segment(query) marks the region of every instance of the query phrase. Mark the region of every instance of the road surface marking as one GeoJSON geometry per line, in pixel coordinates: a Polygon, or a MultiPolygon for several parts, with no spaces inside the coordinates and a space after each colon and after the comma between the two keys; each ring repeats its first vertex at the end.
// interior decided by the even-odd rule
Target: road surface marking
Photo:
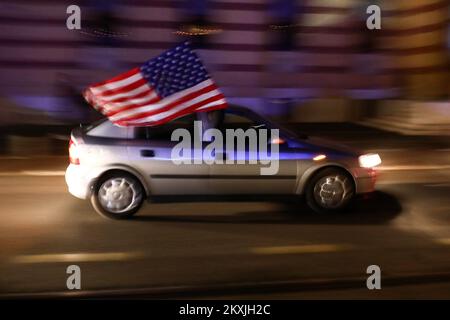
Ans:
{"type": "Polygon", "coordinates": [[[15,171],[7,172],[0,172],[0,176],[10,177],[11,176],[63,176],[65,175],[65,171],[39,171],[35,170],[37,171],[19,171],[13,172],[15,171]]]}
{"type": "Polygon", "coordinates": [[[436,242],[443,245],[450,245],[450,238],[439,238],[441,239],[436,239],[436,242]]]}
{"type": "Polygon", "coordinates": [[[393,166],[383,166],[377,167],[378,170],[383,171],[394,171],[413,170],[435,170],[446,169],[450,169],[450,165],[395,165],[393,166]]]}
{"type": "Polygon", "coordinates": [[[251,253],[256,254],[262,255],[281,254],[295,254],[295,253],[299,254],[318,253],[333,252],[344,251],[352,248],[348,245],[334,244],[316,244],[314,245],[304,245],[282,246],[258,247],[250,248],[251,253]]]}
{"type": "Polygon", "coordinates": [[[408,150],[409,149],[401,148],[394,148],[390,149],[370,149],[366,151],[369,152],[373,152],[371,153],[382,152],[402,152],[406,150],[408,150]]]}
{"type": "MultiPolygon", "coordinates": [[[[397,148],[387,149],[383,149],[379,148],[381,149],[369,149],[365,151],[370,152],[395,152],[414,151],[420,151],[429,152],[430,150],[413,149],[409,148],[397,148]]],[[[445,148],[443,149],[436,149],[430,151],[446,152],[450,152],[450,148],[445,148]]]]}
{"type": "Polygon", "coordinates": [[[20,173],[24,175],[33,176],[63,176],[65,175],[65,171],[21,171],[20,173]]]}
{"type": "Polygon", "coordinates": [[[141,258],[145,256],[142,252],[112,252],[108,253],[78,253],[56,254],[25,255],[14,256],[11,260],[12,263],[22,264],[41,263],[73,262],[82,262],[105,261],[122,261],[141,258]]]}
{"type": "Polygon", "coordinates": [[[4,177],[17,176],[17,174],[12,172],[0,172],[0,177],[4,177]]]}
{"type": "Polygon", "coordinates": [[[450,187],[450,183],[446,182],[448,183],[443,183],[427,184],[423,186],[427,187],[450,187]]]}
{"type": "Polygon", "coordinates": [[[450,183],[441,183],[437,182],[435,183],[431,183],[432,181],[428,179],[426,180],[417,179],[413,178],[415,179],[411,179],[393,180],[392,179],[386,180],[378,180],[375,185],[388,185],[409,184],[415,184],[422,185],[425,187],[449,187],[450,183]]]}

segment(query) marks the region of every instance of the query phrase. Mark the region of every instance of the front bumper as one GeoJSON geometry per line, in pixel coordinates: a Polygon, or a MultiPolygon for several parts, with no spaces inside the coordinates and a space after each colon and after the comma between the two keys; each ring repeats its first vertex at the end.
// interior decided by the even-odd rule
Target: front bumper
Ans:
{"type": "Polygon", "coordinates": [[[357,168],[351,171],[355,180],[356,188],[356,193],[358,194],[367,193],[375,191],[375,186],[378,175],[378,173],[376,169],[372,168],[357,168]]]}
{"type": "Polygon", "coordinates": [[[70,164],[66,170],[65,177],[66,183],[68,187],[68,191],[74,196],[81,199],[87,199],[90,194],[90,188],[92,184],[93,179],[89,177],[87,170],[80,165],[76,165],[70,164]]]}

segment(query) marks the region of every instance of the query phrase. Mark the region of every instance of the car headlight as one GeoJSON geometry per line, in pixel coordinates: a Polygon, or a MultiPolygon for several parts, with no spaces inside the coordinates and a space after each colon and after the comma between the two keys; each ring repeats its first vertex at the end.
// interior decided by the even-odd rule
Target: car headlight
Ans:
{"type": "Polygon", "coordinates": [[[359,159],[359,165],[364,168],[370,168],[374,167],[382,163],[380,156],[377,154],[365,154],[360,156],[359,155],[358,161],[359,159]]]}

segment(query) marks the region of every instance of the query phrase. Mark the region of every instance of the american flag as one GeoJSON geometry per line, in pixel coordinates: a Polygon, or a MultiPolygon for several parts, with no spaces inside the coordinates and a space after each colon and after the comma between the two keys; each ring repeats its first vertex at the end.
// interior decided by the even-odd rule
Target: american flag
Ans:
{"type": "Polygon", "coordinates": [[[131,70],[106,81],[92,85],[83,92],[85,99],[93,106],[115,124],[121,126],[152,126],[159,125],[193,112],[208,111],[225,108],[227,104],[225,98],[207,72],[201,61],[188,42],[185,42],[148,61],[140,67],[131,70]]]}

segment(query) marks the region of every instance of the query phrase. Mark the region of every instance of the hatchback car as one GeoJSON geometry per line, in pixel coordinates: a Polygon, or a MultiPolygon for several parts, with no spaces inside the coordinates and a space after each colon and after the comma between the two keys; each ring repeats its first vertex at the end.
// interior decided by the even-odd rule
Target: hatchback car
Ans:
{"type": "MultiPolygon", "coordinates": [[[[90,200],[94,209],[102,216],[117,219],[129,218],[139,210],[145,199],[160,196],[201,195],[294,195],[303,196],[310,207],[317,212],[333,212],[343,210],[357,194],[372,192],[375,186],[376,174],[375,168],[381,161],[377,154],[362,154],[331,142],[295,133],[245,108],[231,106],[223,111],[191,115],[157,127],[118,127],[105,119],[86,127],[79,127],[72,131],[69,147],[70,164],[67,169],[65,177],[69,192],[76,197],[90,200]],[[173,131],[178,128],[184,128],[195,135],[194,121],[197,115],[207,127],[214,126],[220,130],[258,128],[279,129],[279,137],[267,143],[277,144],[279,161],[277,174],[261,175],[262,163],[227,164],[198,162],[191,164],[175,164],[172,158],[172,151],[177,142],[171,140],[173,131]]],[[[225,159],[229,157],[238,158],[242,154],[248,157],[249,144],[236,146],[231,152],[227,149],[217,153],[225,159]]],[[[193,143],[192,148],[204,148],[208,142],[203,139],[200,145],[193,143]]],[[[192,155],[198,154],[193,149],[192,155]]]]}

